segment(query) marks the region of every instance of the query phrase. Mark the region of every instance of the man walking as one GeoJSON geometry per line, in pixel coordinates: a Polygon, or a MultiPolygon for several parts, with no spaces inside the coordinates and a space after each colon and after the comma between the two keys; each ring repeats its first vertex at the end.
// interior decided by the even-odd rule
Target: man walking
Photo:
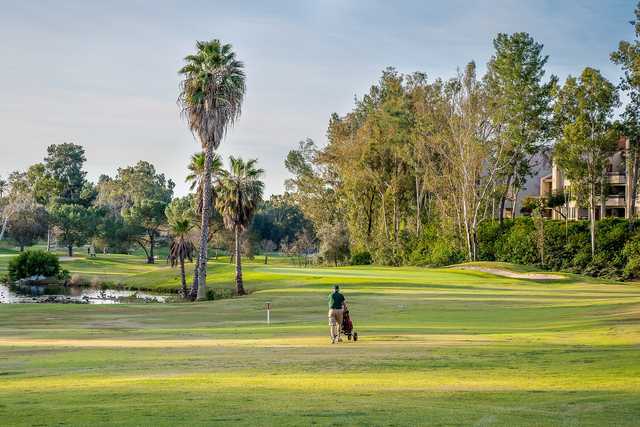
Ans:
{"type": "Polygon", "coordinates": [[[333,345],[337,342],[341,342],[340,334],[343,317],[343,312],[345,301],[345,297],[340,292],[339,286],[335,285],[334,290],[329,296],[328,300],[329,310],[328,314],[331,340],[333,345]]]}

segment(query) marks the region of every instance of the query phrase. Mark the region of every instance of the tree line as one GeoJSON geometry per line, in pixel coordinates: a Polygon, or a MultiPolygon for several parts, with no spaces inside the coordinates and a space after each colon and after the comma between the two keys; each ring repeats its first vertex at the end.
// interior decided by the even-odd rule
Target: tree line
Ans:
{"type": "MultiPolygon", "coordinates": [[[[158,245],[168,247],[168,261],[180,269],[183,295],[195,297],[197,290],[193,285],[188,290],[184,264],[196,256],[202,207],[203,153],[192,155],[187,178],[192,192],[182,198],[174,195],[175,184],[149,162],[141,161],[133,165],[119,168],[114,176],[101,175],[96,183],[87,180],[84,168],[86,160],[84,147],[71,143],[49,145],[43,162],[34,164],[25,170],[11,173],[6,180],[0,178],[0,241],[9,238],[22,250],[44,240],[49,250],[58,245],[66,248],[67,256],[73,256],[76,248],[89,244],[99,252],[128,253],[137,246],[146,254],[146,263],[156,263],[158,245]]],[[[255,251],[272,252],[278,250],[288,251],[299,243],[312,227],[296,204],[281,196],[262,201],[262,169],[258,168],[255,160],[230,159],[229,169],[225,169],[220,158],[214,155],[212,181],[212,208],[209,213],[207,246],[230,253],[238,264],[237,291],[242,294],[241,255],[252,257],[255,251]]]]}
{"type": "Polygon", "coordinates": [[[375,262],[391,265],[427,263],[431,252],[448,253],[452,259],[479,260],[479,228],[486,222],[504,223],[505,202],[511,200],[514,211],[526,180],[536,172],[540,162],[553,158],[571,182],[569,194],[554,194],[539,201],[543,207],[558,208],[558,200],[575,200],[589,210],[591,257],[597,252],[597,205],[601,206],[603,218],[608,188],[606,179],[610,156],[619,150],[620,140],[628,137],[631,147],[626,154],[627,172],[632,175],[633,212],[638,185],[640,84],[640,10],[635,9],[635,40],[621,42],[610,58],[625,74],[618,85],[608,81],[599,70],[589,67],[562,82],[555,76],[546,74],[548,58],[542,45],[526,33],[498,34],[493,41],[494,51],[482,76],[478,75],[476,64],[471,61],[451,79],[430,79],[423,73],[403,74],[392,68],[385,69],[380,78],[346,115],[331,115],[327,132],[328,144],[321,149],[311,140],[304,140],[288,154],[285,165],[293,177],[287,181],[287,191],[314,225],[323,245],[332,245],[342,235],[349,236],[336,255],[345,260],[351,255],[369,253],[375,262]],[[620,93],[626,94],[627,102],[617,120],[615,114],[620,105],[620,93]]]}

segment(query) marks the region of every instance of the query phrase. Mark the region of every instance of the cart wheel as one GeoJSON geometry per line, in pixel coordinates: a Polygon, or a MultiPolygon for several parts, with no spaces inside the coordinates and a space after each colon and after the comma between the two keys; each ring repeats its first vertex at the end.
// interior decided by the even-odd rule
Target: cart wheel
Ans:
{"type": "Polygon", "coordinates": [[[358,340],[358,336],[357,332],[354,332],[353,335],[353,340],[354,342],[358,340]]]}

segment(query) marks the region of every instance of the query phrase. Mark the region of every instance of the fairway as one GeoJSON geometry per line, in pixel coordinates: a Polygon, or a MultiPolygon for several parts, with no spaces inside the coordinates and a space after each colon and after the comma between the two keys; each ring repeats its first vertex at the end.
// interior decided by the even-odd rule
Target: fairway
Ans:
{"type": "MultiPolygon", "coordinates": [[[[368,267],[312,268],[251,263],[246,266],[247,297],[203,303],[119,305],[106,306],[42,304],[0,306],[0,419],[12,425],[204,425],[232,423],[250,425],[633,425],[640,415],[640,285],[605,282],[568,275],[563,279],[542,281],[508,278],[470,270],[368,267]],[[326,323],[326,296],[335,282],[344,288],[361,341],[330,345],[326,323]],[[264,302],[273,302],[272,325],[265,325],[264,302]]],[[[161,288],[168,288],[176,272],[163,265],[134,267],[133,256],[130,268],[116,273],[168,276],[161,288]]],[[[226,263],[213,263],[210,273],[213,286],[232,286],[233,267],[226,263]]],[[[68,261],[88,269],[90,261],[68,261]]]]}

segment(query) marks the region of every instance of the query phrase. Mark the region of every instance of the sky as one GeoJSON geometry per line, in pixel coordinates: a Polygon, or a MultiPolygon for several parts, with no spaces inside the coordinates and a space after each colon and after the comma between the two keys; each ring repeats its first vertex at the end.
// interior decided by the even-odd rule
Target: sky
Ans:
{"type": "Polygon", "coordinates": [[[217,38],[232,44],[246,67],[247,89],[242,116],[220,146],[220,154],[256,158],[265,171],[266,195],[281,193],[288,175],[283,163],[286,155],[302,138],[311,138],[320,146],[325,145],[328,121],[331,113],[345,114],[353,107],[354,97],[361,97],[379,78],[382,70],[390,65],[405,73],[424,71],[430,79],[451,77],[469,61],[475,60],[481,73],[492,53],[492,40],[497,33],[529,32],[543,47],[549,58],[546,71],[564,80],[568,74],[579,74],[585,66],[597,67],[611,81],[618,83],[621,73],[608,59],[620,40],[632,40],[634,0],[518,0],[358,1],[354,0],[240,1],[142,1],[0,0],[0,177],[43,160],[48,145],[69,142],[82,145],[86,150],[88,178],[95,181],[102,174],[115,175],[117,169],[145,159],[176,183],[176,194],[183,195],[188,191],[184,180],[190,156],[201,149],[180,115],[176,102],[183,58],[194,51],[195,41],[217,38]]]}

